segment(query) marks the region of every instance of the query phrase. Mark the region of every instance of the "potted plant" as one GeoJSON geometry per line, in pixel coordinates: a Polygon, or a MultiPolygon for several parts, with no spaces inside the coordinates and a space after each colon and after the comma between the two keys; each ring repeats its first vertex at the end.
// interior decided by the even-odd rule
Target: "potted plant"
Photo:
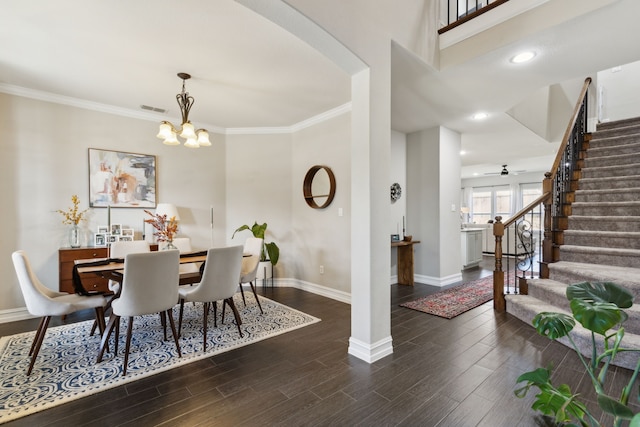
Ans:
{"type": "MultiPolygon", "coordinates": [[[[640,349],[622,347],[624,332],[623,322],[629,317],[622,309],[632,307],[633,297],[629,291],[613,283],[593,283],[586,282],[567,286],[566,295],[570,303],[572,314],[545,312],[537,313],[532,322],[538,333],[551,339],[566,337],[576,351],[596,392],[598,405],[603,412],[613,416],[613,426],[620,426],[625,419],[631,427],[640,426],[640,414],[635,414],[628,405],[640,367],[639,361],[629,382],[623,387],[619,397],[614,397],[607,394],[605,384],[606,376],[610,365],[619,352],[640,352],[640,349]],[[581,353],[570,333],[575,326],[576,321],[591,333],[591,359],[586,359],[581,353]],[[603,343],[603,347],[596,345],[598,335],[603,343]]],[[[515,382],[525,384],[515,391],[516,396],[524,397],[532,386],[540,390],[531,408],[553,418],[558,425],[579,425],[570,423],[575,420],[582,426],[600,426],[599,421],[590,413],[586,404],[580,400],[579,394],[574,393],[566,383],[556,386],[551,383],[551,368],[541,368],[522,374],[515,382]]]]}
{"type": "Polygon", "coordinates": [[[236,233],[245,230],[250,230],[254,237],[263,239],[263,247],[261,253],[260,261],[265,262],[269,261],[273,267],[276,265],[279,259],[279,249],[275,242],[265,242],[265,234],[267,227],[267,223],[259,224],[256,221],[253,226],[243,225],[234,231],[232,238],[233,239],[236,233]]]}

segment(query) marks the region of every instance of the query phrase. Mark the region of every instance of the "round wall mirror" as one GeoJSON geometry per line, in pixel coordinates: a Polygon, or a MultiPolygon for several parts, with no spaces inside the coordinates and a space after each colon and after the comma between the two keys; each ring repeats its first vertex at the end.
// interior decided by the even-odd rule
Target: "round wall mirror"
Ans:
{"type": "Polygon", "coordinates": [[[335,195],[336,185],[335,177],[331,169],[326,166],[317,165],[310,168],[306,174],[303,185],[303,192],[306,203],[311,207],[315,209],[323,209],[330,205],[335,195]]]}

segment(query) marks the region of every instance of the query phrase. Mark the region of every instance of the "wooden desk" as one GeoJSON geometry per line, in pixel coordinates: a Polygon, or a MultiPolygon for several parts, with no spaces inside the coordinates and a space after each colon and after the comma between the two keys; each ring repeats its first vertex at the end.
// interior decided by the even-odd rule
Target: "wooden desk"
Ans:
{"type": "Polygon", "coordinates": [[[397,268],[398,272],[398,284],[414,286],[414,262],[413,245],[421,242],[419,241],[412,241],[408,242],[404,241],[398,241],[396,242],[391,242],[391,247],[397,247],[397,260],[398,264],[397,268]]]}

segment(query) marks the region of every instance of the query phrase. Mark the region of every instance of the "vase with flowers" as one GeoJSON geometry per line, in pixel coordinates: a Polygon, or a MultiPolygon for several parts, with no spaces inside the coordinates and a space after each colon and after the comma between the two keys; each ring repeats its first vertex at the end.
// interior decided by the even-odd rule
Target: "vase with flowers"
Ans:
{"type": "Polygon", "coordinates": [[[154,234],[159,242],[167,242],[165,249],[177,249],[173,244],[173,240],[178,230],[178,223],[175,216],[168,218],[166,214],[162,215],[153,213],[147,210],[143,211],[152,217],[152,218],[144,220],[144,222],[152,225],[156,231],[154,234]]]}
{"type": "Polygon", "coordinates": [[[71,195],[72,206],[65,211],[61,210],[56,211],[64,216],[62,223],[71,225],[71,228],[69,232],[69,245],[73,248],[81,247],[79,223],[87,219],[85,217],[88,209],[80,211],[79,206],[80,201],[77,195],[71,195]]]}

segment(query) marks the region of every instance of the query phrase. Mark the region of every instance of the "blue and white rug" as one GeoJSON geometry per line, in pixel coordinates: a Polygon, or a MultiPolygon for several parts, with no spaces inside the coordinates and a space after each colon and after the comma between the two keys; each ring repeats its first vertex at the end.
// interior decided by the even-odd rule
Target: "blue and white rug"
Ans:
{"type": "MultiPolygon", "coordinates": [[[[169,326],[167,341],[163,341],[163,331],[158,314],[134,318],[134,329],[126,377],[121,376],[126,333],[128,322],[122,318],[118,357],[106,353],[102,363],[95,363],[100,341],[99,335],[89,336],[93,321],[89,321],[49,328],[31,375],[27,378],[26,373],[30,360],[28,355],[35,331],[0,338],[0,424],[154,374],[294,330],[321,321],[319,319],[260,296],[264,314],[259,309],[251,292],[245,292],[247,303],[246,308],[239,293],[233,298],[242,318],[243,339],[239,334],[231,311],[227,307],[224,325],[220,321],[222,304],[218,304],[218,328],[213,328],[213,314],[209,316],[207,351],[203,353],[202,322],[202,304],[185,303],[181,338],[180,342],[182,357],[178,357],[169,326]]],[[[179,310],[177,305],[173,314],[177,328],[179,310]]],[[[109,348],[113,352],[113,338],[109,348]]]]}

